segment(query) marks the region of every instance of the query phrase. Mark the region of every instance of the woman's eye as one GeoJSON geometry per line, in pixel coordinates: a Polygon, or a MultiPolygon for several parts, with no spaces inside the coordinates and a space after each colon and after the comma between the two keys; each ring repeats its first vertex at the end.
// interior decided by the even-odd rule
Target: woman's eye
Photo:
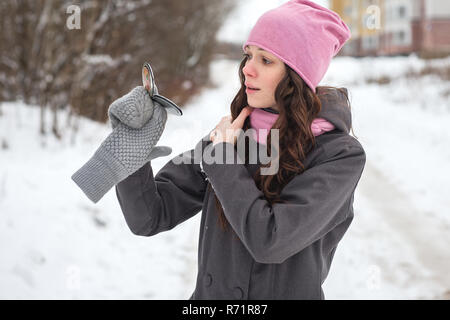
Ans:
{"type": "MultiPolygon", "coordinates": [[[[265,65],[266,64],[270,64],[271,62],[272,61],[265,59],[267,58],[262,58],[262,59],[265,65]]],[[[250,59],[250,55],[248,54],[244,54],[242,55],[248,59],[250,59]]]]}

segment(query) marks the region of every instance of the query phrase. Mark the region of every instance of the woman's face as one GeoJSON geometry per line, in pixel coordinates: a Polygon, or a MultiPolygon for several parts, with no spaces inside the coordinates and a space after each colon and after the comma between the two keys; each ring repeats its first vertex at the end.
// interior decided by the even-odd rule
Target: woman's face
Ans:
{"type": "Polygon", "coordinates": [[[274,93],[277,86],[286,73],[285,63],[272,54],[256,46],[250,45],[245,48],[246,50],[247,60],[243,69],[245,80],[248,105],[254,108],[271,108],[279,111],[276,105],[274,93]],[[248,87],[256,88],[260,90],[249,90],[248,87]]]}

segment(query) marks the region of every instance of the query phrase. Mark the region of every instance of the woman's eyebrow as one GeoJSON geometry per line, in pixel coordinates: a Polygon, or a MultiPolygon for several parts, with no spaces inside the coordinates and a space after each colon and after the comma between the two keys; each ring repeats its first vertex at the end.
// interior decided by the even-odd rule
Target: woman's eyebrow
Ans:
{"type": "MultiPolygon", "coordinates": [[[[258,48],[258,51],[262,51],[266,52],[267,51],[261,48],[258,48]]],[[[246,49],[250,49],[248,45],[244,48],[246,49]]]]}

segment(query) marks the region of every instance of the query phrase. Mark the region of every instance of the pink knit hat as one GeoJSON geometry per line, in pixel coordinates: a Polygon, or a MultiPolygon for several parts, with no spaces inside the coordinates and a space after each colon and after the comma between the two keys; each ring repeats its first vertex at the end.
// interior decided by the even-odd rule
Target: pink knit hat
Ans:
{"type": "Polygon", "coordinates": [[[275,55],[296,71],[314,92],[317,86],[325,74],[332,59],[340,50],[351,35],[349,28],[336,13],[311,1],[303,0],[292,0],[263,14],[258,20],[251,31],[247,41],[243,46],[243,50],[248,45],[255,45],[275,55]]]}

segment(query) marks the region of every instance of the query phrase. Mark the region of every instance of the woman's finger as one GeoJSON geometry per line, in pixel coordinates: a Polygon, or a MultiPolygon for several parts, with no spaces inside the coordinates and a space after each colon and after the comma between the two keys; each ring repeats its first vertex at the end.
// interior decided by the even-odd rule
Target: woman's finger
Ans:
{"type": "Polygon", "coordinates": [[[242,128],[247,117],[252,113],[253,110],[254,109],[248,106],[244,108],[243,108],[238,116],[233,122],[231,126],[234,128],[232,129],[240,129],[242,128]]]}

